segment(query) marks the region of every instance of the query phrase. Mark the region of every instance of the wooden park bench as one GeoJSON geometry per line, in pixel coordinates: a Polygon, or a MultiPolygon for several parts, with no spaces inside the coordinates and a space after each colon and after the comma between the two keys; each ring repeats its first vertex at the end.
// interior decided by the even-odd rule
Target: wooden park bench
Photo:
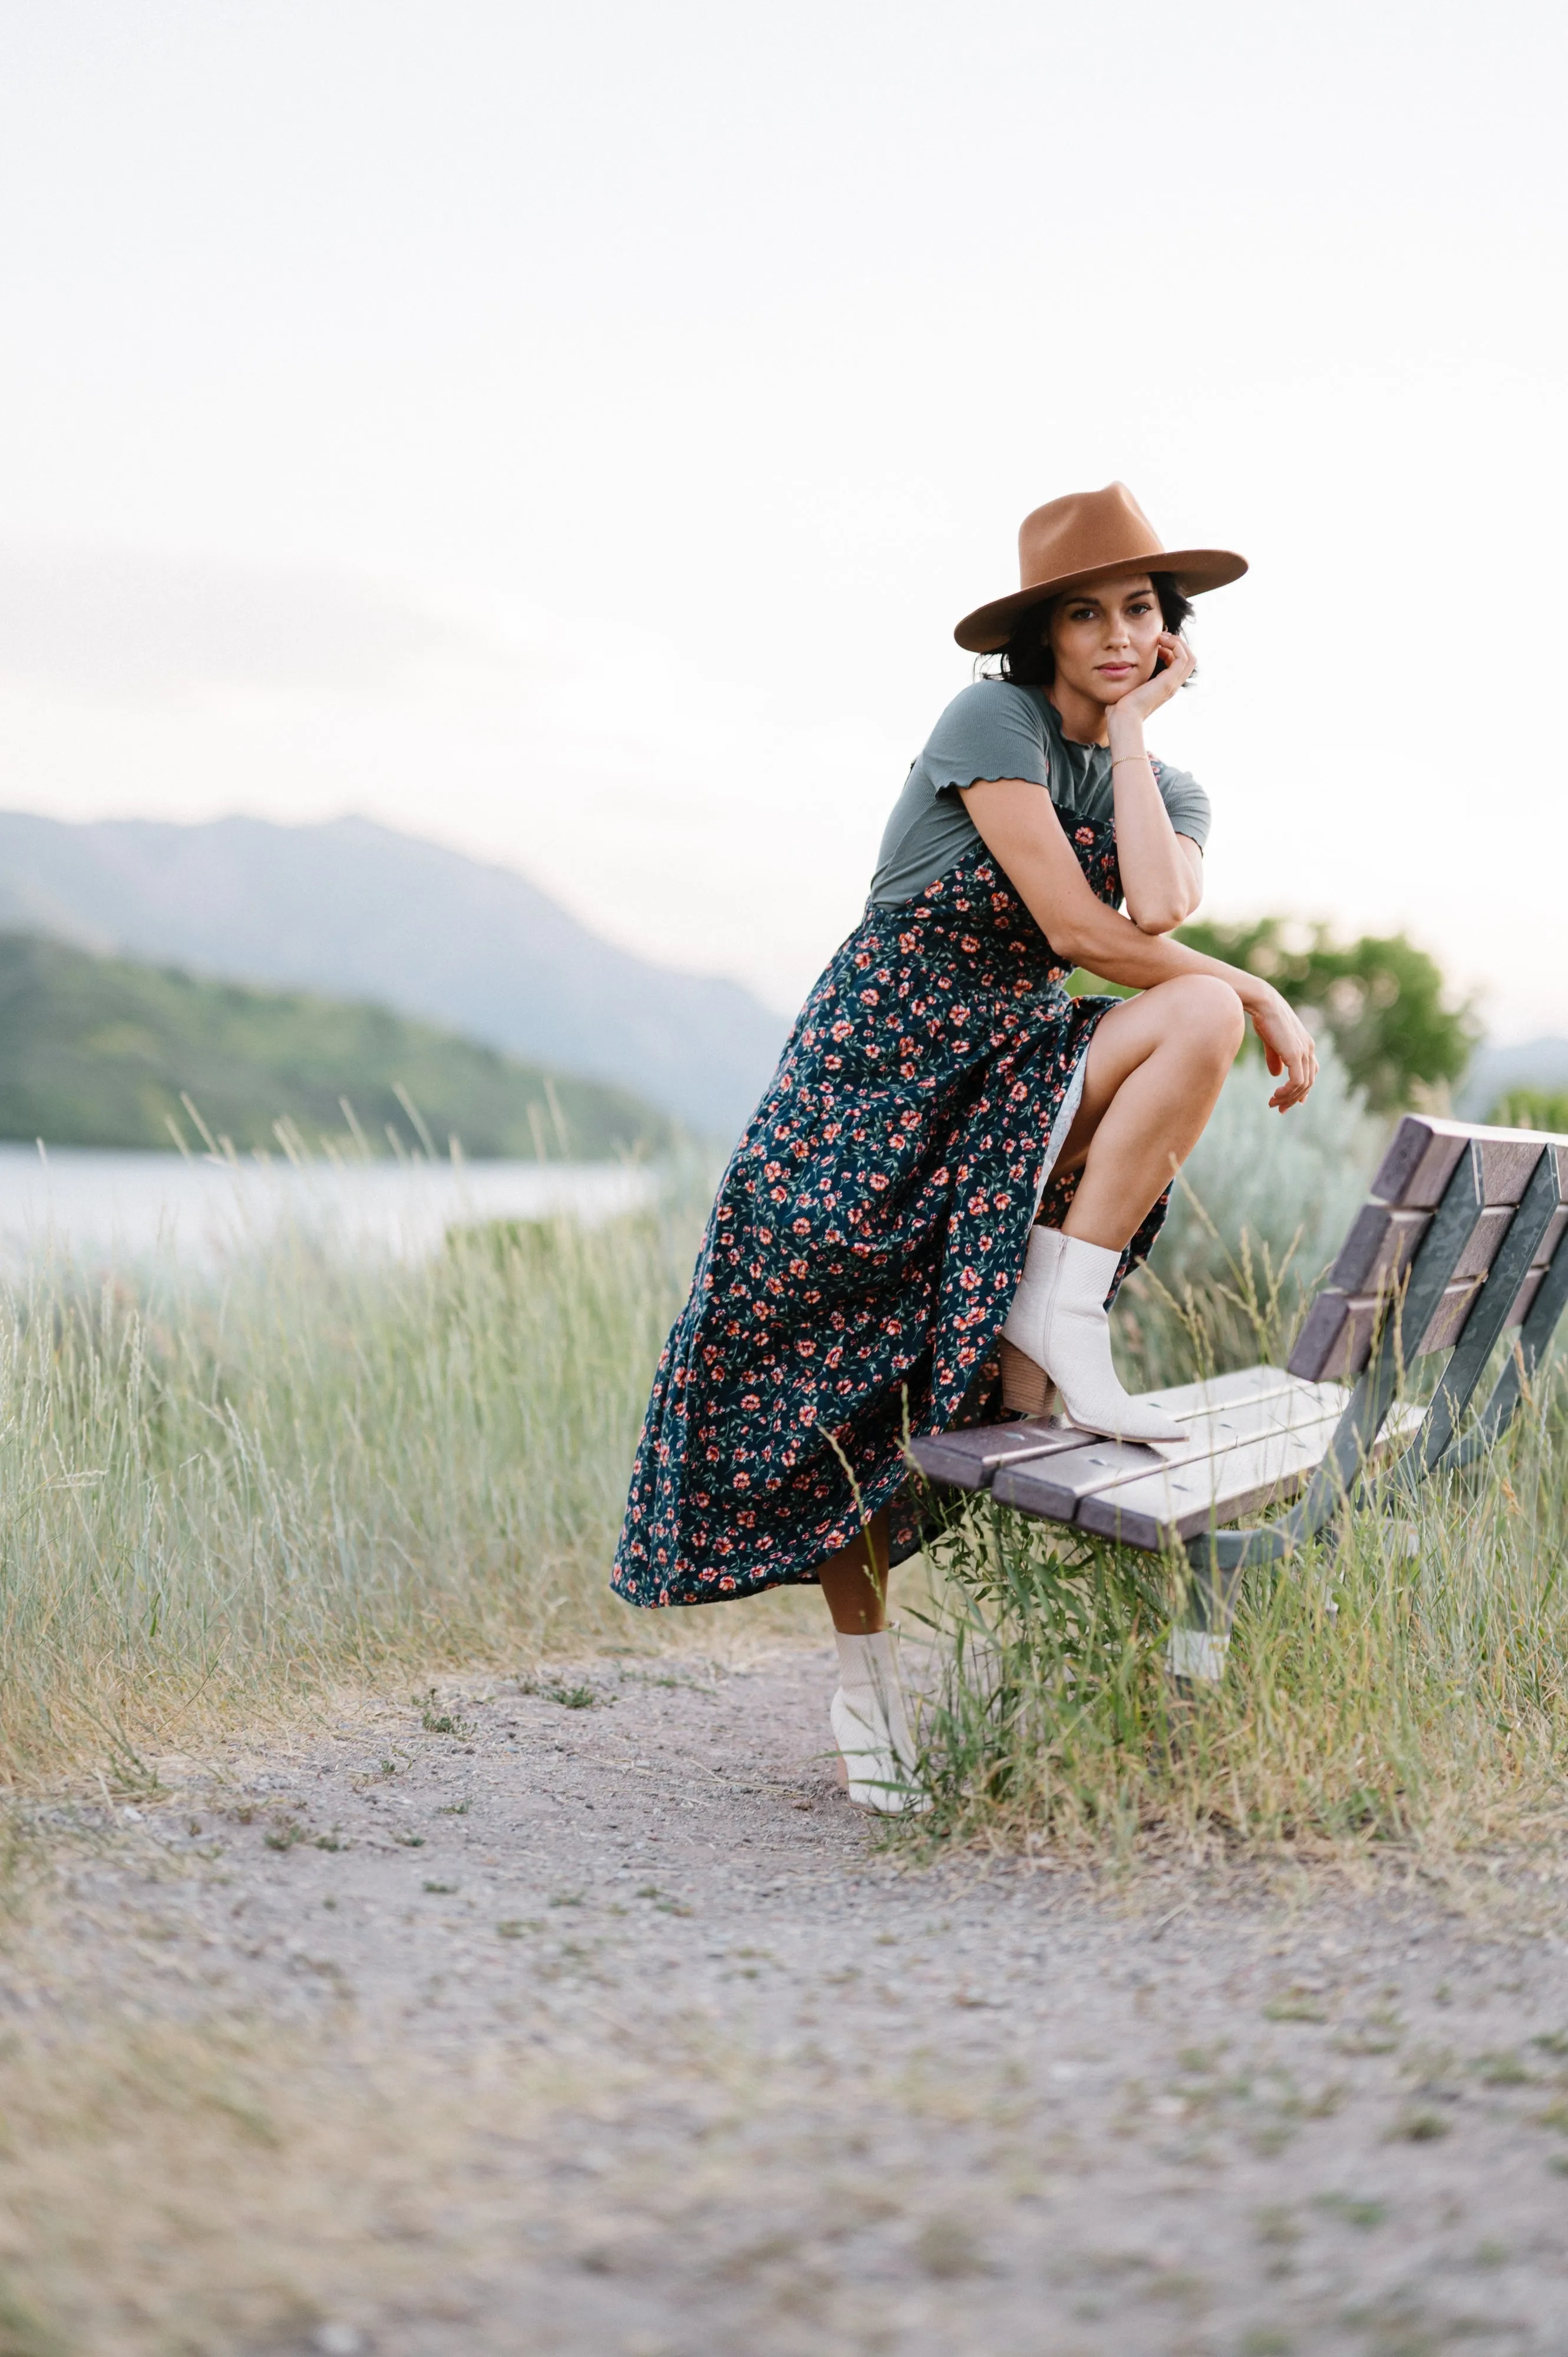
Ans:
{"type": "Polygon", "coordinates": [[[1568,1139],[1410,1114],[1402,1118],[1339,1254],[1305,1318],[1285,1370],[1258,1366],[1143,1395],[1189,1429],[1186,1442],[1150,1446],[1094,1438],[1056,1418],[1013,1421],[914,1439],[911,1453],[931,1483],[990,1493],[1017,1511],[1146,1550],[1186,1555],[1191,1568],[1187,1610],[1171,1635],[1169,1666],[1179,1678],[1216,1680],[1222,1674],[1240,1579],[1249,1567],[1279,1561],[1328,1525],[1376,1471],[1394,1496],[1436,1469],[1473,1462],[1505,1429],[1556,1328],[1568,1294],[1568,1139]],[[1420,1355],[1451,1353],[1423,1411],[1399,1399],[1405,1370],[1420,1355]],[[1468,1435],[1459,1429],[1497,1344],[1512,1329],[1516,1342],[1468,1435]],[[1300,1501],[1281,1517],[1243,1530],[1224,1527],[1295,1495],[1300,1501]]]}

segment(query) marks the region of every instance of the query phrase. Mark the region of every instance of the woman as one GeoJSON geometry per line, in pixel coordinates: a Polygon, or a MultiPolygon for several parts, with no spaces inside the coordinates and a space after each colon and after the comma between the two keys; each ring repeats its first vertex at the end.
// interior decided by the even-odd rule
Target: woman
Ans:
{"type": "Polygon", "coordinates": [[[1189,679],[1188,597],[1239,578],[1246,561],[1223,551],[1165,552],[1124,485],[1039,508],[1020,530],[1021,587],[961,621],[958,643],[1003,659],[946,709],[893,811],[865,917],[808,997],[771,1084],[723,1177],[687,1303],[660,1361],[634,1472],[614,1586],[636,1605],[695,1604],[797,1582],[821,1585],[836,1631],[843,1678],[830,1714],[854,1800],[886,1810],[922,1805],[885,1620],[887,1571],[919,1545],[905,1441],[1012,1407],[1043,1413],[1053,1387],[1069,1419],[1090,1432],[1155,1442],[1183,1438],[1179,1424],[1128,1399],[1112,1368],[1107,1311],[1122,1277],[1158,1232],[1172,1177],[1203,1130],[1250,1018],[1262,1040],[1281,1112],[1305,1099],[1317,1070],[1310,1035],[1271,985],[1169,938],[1198,905],[1209,805],[1195,780],[1147,756],[1144,723],[1189,679]],[[1070,999],[1062,984],[1078,964],[1138,993],[1070,999]]]}

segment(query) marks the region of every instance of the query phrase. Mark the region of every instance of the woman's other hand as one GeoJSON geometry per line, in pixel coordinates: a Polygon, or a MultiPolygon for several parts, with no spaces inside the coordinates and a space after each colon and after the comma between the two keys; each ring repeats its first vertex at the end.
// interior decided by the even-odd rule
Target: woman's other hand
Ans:
{"type": "Polygon", "coordinates": [[[1247,1010],[1263,1049],[1270,1075],[1283,1079],[1269,1100],[1271,1106],[1283,1112],[1304,1101],[1317,1077],[1318,1065],[1313,1036],[1282,996],[1266,985],[1256,995],[1247,994],[1247,1010]]]}

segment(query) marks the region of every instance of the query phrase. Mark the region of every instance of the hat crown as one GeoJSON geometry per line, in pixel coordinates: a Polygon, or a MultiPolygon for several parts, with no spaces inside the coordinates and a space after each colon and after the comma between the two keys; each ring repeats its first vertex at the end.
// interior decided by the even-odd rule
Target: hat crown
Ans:
{"type": "Polygon", "coordinates": [[[1066,495],[1036,510],[1026,518],[1019,531],[1020,584],[1021,590],[1078,576],[1125,566],[1147,567],[1165,553],[1156,533],[1125,484],[1114,482],[1101,490],[1066,495]]]}

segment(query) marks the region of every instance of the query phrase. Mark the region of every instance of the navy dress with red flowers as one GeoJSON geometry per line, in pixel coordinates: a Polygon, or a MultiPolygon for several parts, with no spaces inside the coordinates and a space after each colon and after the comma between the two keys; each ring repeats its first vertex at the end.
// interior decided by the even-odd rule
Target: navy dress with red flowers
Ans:
{"type": "MultiPolygon", "coordinates": [[[[871,908],[816,985],[720,1185],[686,1304],[661,1356],[639,1448],[614,1573],[616,1592],[640,1607],[702,1603],[805,1582],[882,1507],[889,1508],[893,1561],[918,1545],[918,1507],[905,1456],[906,1437],[986,1418],[1000,1408],[996,1340],[1020,1275],[1036,1209],[1059,1226],[1075,1182],[1048,1177],[1052,1134],[1095,1028],[1115,999],[1068,996],[1069,969],[983,848],[904,903],[871,908]]],[[[1097,897],[1115,907],[1122,897],[1112,824],[1069,824],[1069,836],[1097,897]]],[[[1123,1256],[1122,1272],[1147,1253],[1165,1212],[1163,1196],[1123,1256]]]]}

